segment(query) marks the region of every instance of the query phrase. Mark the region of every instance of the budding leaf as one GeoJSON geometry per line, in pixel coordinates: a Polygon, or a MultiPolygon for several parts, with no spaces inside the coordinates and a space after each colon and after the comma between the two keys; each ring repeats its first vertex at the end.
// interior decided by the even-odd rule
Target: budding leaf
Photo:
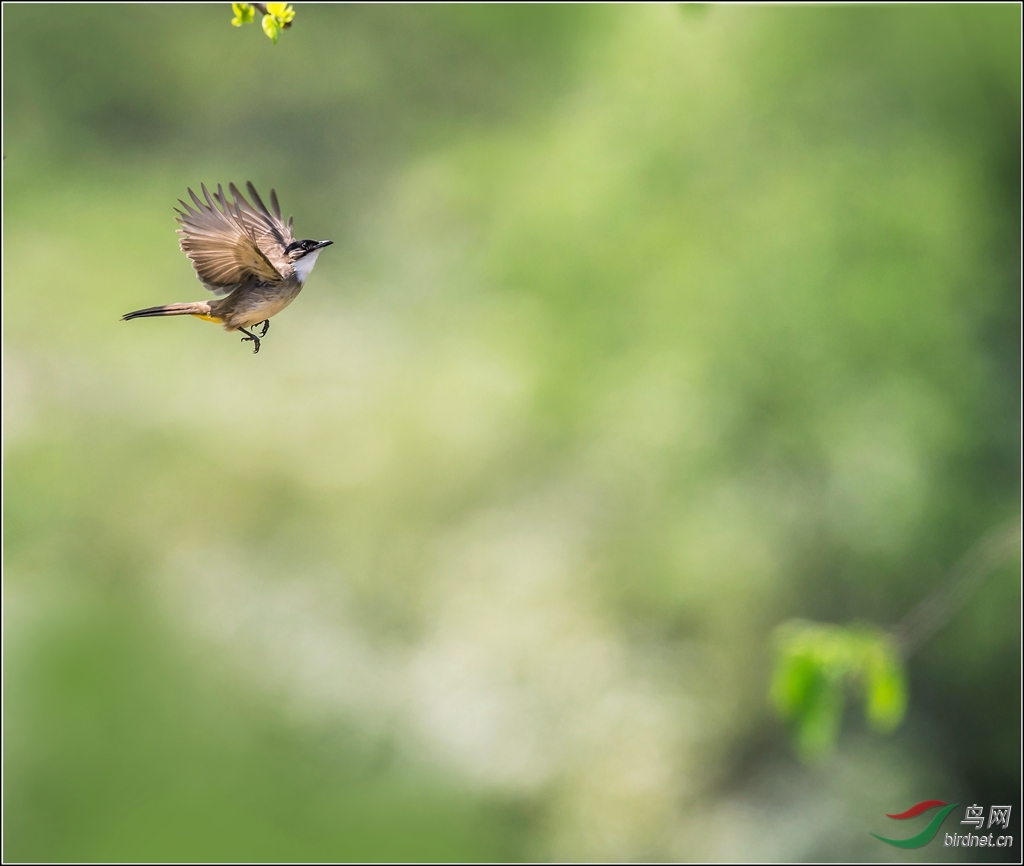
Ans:
{"type": "Polygon", "coordinates": [[[273,16],[282,27],[286,28],[291,23],[295,16],[295,11],[290,3],[267,3],[266,6],[268,13],[273,16]]]}
{"type": "Polygon", "coordinates": [[[249,3],[232,3],[232,7],[235,15],[231,22],[233,26],[239,27],[246,23],[251,23],[254,19],[254,9],[249,3]]]}
{"type": "Polygon", "coordinates": [[[262,28],[271,41],[276,44],[282,29],[281,25],[273,15],[267,14],[262,18],[262,28]]]}
{"type": "Polygon", "coordinates": [[[906,712],[907,700],[907,689],[903,667],[893,646],[888,641],[881,640],[866,649],[864,671],[864,680],[866,695],[866,716],[872,727],[881,732],[888,732],[897,727],[906,712]]]}

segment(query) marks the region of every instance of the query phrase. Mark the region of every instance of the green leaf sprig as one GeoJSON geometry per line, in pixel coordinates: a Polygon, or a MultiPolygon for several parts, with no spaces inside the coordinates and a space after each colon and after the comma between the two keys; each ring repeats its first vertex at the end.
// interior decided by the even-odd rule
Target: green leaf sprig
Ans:
{"type": "Polygon", "coordinates": [[[295,14],[294,8],[288,3],[232,3],[232,7],[235,17],[231,20],[232,25],[238,27],[254,21],[256,10],[262,13],[262,29],[275,45],[282,31],[291,27],[295,14]]]}
{"type": "Polygon", "coordinates": [[[844,627],[793,620],[779,626],[775,635],[778,654],[770,694],[771,701],[778,713],[792,726],[797,750],[803,759],[812,761],[829,752],[837,739],[848,687],[859,687],[864,697],[866,718],[871,727],[882,733],[890,732],[901,723],[907,707],[906,677],[897,645],[889,633],[865,626],[844,627]]]}
{"type": "Polygon", "coordinates": [[[908,692],[904,663],[918,648],[956,615],[990,575],[1021,554],[1021,517],[1016,516],[986,533],[959,561],[948,578],[919,603],[895,628],[888,632],[869,626],[844,627],[794,620],[784,623],[774,631],[777,654],[769,697],[777,712],[791,725],[798,754],[805,760],[820,758],[833,748],[838,734],[848,684],[860,685],[864,693],[866,718],[875,731],[888,732],[898,726],[906,712],[908,692]]]}

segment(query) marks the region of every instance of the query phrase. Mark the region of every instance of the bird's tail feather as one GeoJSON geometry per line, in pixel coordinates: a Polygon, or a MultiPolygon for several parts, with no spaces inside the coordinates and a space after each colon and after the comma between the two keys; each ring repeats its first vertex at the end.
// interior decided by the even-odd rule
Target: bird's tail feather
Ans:
{"type": "Polygon", "coordinates": [[[180,303],[151,307],[138,310],[125,314],[121,319],[126,321],[137,318],[186,315],[191,315],[219,323],[220,319],[211,313],[211,308],[209,302],[194,302],[192,303],[180,303]]]}

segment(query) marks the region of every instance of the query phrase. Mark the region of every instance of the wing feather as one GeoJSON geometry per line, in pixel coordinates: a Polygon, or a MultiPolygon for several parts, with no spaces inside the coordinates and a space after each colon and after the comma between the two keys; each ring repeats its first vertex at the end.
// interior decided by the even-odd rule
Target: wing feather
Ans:
{"type": "Polygon", "coordinates": [[[282,279],[282,275],[260,248],[256,233],[250,229],[237,206],[228,203],[221,186],[213,197],[202,183],[203,201],[190,187],[188,191],[194,207],[180,200],[183,210],[177,208],[181,249],[191,261],[199,279],[204,286],[216,294],[224,294],[253,278],[276,281],[282,279]]]}
{"type": "Polygon", "coordinates": [[[279,272],[285,273],[292,267],[285,254],[287,248],[294,240],[290,223],[286,225],[281,218],[279,205],[275,190],[271,190],[272,213],[266,206],[251,182],[246,182],[247,190],[253,202],[251,205],[234,184],[229,184],[229,189],[234,198],[234,204],[246,228],[252,232],[260,249],[279,272]]]}

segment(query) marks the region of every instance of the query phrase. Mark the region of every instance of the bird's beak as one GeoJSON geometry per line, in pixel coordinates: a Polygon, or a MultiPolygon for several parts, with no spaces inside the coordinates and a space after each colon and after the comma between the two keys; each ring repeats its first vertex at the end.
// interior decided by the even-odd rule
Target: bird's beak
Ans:
{"type": "Polygon", "coordinates": [[[314,249],[317,250],[333,244],[333,241],[329,240],[320,241],[314,249]]]}

